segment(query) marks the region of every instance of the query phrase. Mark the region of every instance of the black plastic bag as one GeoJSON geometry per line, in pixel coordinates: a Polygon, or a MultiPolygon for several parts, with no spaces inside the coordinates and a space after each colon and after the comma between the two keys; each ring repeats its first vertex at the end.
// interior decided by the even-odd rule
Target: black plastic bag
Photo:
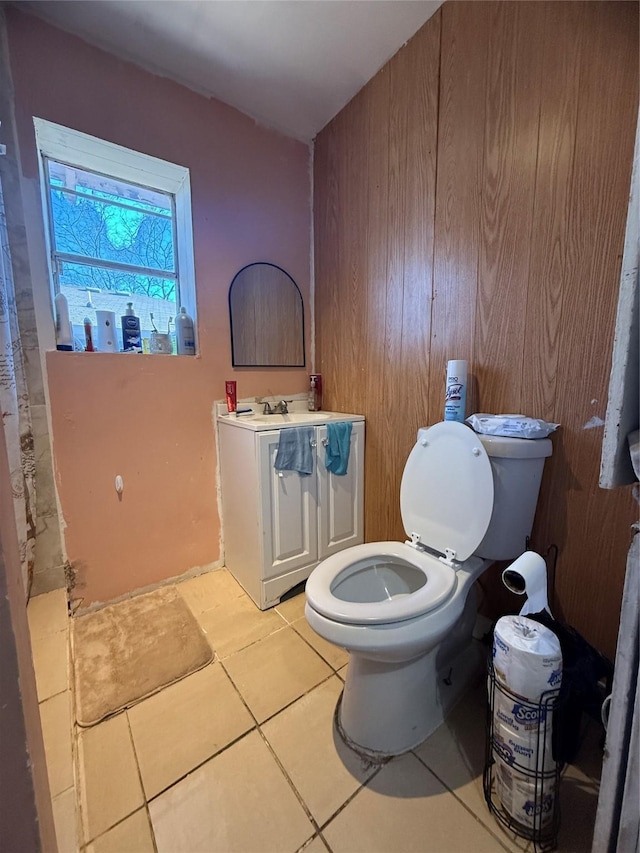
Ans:
{"type": "Polygon", "coordinates": [[[584,712],[599,722],[603,697],[610,691],[613,677],[613,665],[593,647],[573,628],[557,621],[546,612],[534,613],[527,617],[539,622],[556,634],[560,643],[563,659],[563,675],[554,720],[552,746],[554,759],[562,763],[572,763],[578,754],[582,716],[584,712]],[[606,686],[604,692],[600,683],[604,679],[606,686]]]}

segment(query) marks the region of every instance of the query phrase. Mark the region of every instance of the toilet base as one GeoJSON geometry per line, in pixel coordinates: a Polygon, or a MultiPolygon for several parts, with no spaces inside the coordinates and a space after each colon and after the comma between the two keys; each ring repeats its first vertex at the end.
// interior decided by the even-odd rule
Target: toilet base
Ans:
{"type": "Polygon", "coordinates": [[[346,743],[374,761],[406,752],[416,747],[438,728],[456,703],[482,672],[485,656],[478,642],[473,641],[453,658],[443,670],[437,671],[436,664],[438,647],[418,658],[401,664],[376,661],[351,652],[346,681],[337,714],[338,728],[346,743]]]}

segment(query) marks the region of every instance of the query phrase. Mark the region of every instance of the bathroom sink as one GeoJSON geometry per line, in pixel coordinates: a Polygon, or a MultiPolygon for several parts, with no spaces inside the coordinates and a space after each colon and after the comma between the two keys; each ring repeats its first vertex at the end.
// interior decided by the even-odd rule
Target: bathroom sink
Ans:
{"type": "Polygon", "coordinates": [[[220,422],[228,423],[241,428],[253,430],[263,430],[278,429],[286,427],[320,425],[330,422],[343,421],[360,421],[365,419],[362,415],[334,412],[320,411],[316,412],[300,411],[295,411],[287,414],[266,414],[258,413],[235,415],[226,413],[219,415],[220,422]]]}

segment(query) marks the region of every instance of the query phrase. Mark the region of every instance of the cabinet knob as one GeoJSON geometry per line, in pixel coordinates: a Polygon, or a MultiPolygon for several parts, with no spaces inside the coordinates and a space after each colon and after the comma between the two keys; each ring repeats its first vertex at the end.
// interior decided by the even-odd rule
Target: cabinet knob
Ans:
{"type": "Polygon", "coordinates": [[[310,442],[310,446],[312,447],[316,447],[317,445],[317,441],[314,439],[313,438],[310,442]]]}
{"type": "Polygon", "coordinates": [[[281,471],[278,472],[278,477],[281,478],[285,477],[284,476],[283,472],[281,471]]]}
{"type": "Polygon", "coordinates": [[[325,447],[327,447],[329,443],[329,441],[327,438],[323,438],[321,441],[322,445],[325,447]]]}

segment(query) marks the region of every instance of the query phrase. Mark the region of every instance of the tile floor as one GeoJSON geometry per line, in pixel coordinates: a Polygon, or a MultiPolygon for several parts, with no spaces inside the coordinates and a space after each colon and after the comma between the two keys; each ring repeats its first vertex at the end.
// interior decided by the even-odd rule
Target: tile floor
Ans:
{"type": "MultiPolygon", "coordinates": [[[[346,669],[347,654],[314,635],[303,618],[304,596],[300,595],[269,611],[260,612],[224,568],[177,585],[216,650],[215,662],[111,719],[85,730],[72,724],[72,697],[69,690],[68,625],[64,593],[60,590],[37,597],[29,604],[34,660],[60,853],[152,853],[296,853],[358,853],[473,853],[532,850],[532,846],[504,832],[487,809],[482,796],[482,770],[484,758],[484,698],[481,684],[459,704],[447,722],[418,748],[379,767],[370,767],[340,741],[332,722],[346,669]]],[[[562,819],[559,849],[570,853],[589,852],[597,799],[600,756],[596,726],[587,729],[578,765],[567,768],[561,786],[562,819]]]]}

